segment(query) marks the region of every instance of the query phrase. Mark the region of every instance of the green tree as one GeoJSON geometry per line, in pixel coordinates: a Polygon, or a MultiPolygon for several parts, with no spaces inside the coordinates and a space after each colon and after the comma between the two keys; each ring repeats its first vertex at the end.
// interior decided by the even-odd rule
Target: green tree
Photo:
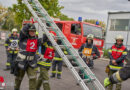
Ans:
{"type": "Polygon", "coordinates": [[[12,8],[8,8],[6,11],[6,13],[2,14],[2,16],[0,18],[0,25],[3,30],[10,30],[11,31],[14,27],[20,29],[20,27],[15,23],[14,18],[14,14],[11,9],[12,8]]]}
{"type": "Polygon", "coordinates": [[[39,0],[39,1],[44,8],[46,9],[50,16],[55,17],[53,18],[58,18],[61,14],[61,9],[65,8],[64,7],[59,5],[59,1],[57,0],[39,0]]]}
{"type": "Polygon", "coordinates": [[[98,21],[100,26],[104,29],[106,28],[106,25],[104,21],[94,20],[96,19],[85,19],[84,22],[87,22],[92,24],[96,24],[97,21],[98,21]]]}
{"type": "MultiPolygon", "coordinates": [[[[31,16],[31,14],[25,4],[22,3],[22,0],[17,0],[18,4],[14,4],[12,10],[15,14],[15,19],[16,23],[18,23],[21,27],[22,25],[23,20],[29,20],[31,16]]],[[[59,5],[58,0],[39,0],[39,1],[44,8],[46,9],[50,16],[55,17],[59,17],[61,14],[60,10],[64,8],[64,7],[59,5]]]]}
{"type": "Polygon", "coordinates": [[[16,23],[20,26],[22,26],[23,19],[24,20],[29,20],[31,16],[31,14],[25,4],[22,3],[22,0],[17,0],[18,3],[17,4],[13,4],[13,7],[11,9],[14,13],[14,18],[16,23]]]}
{"type": "Polygon", "coordinates": [[[73,18],[69,18],[67,15],[61,14],[60,18],[59,16],[60,20],[65,21],[74,21],[74,19],[73,18]]]}

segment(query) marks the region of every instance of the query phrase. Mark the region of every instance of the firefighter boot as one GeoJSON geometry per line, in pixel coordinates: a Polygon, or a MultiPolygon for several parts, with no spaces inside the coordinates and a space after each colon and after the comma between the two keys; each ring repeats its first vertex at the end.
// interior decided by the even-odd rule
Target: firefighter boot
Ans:
{"type": "Polygon", "coordinates": [[[61,79],[61,74],[57,74],[57,79],[61,79]]]}
{"type": "Polygon", "coordinates": [[[55,74],[53,72],[51,76],[49,77],[54,78],[55,78],[55,74]]]}
{"type": "Polygon", "coordinates": [[[59,75],[58,74],[57,79],[61,79],[61,75],[59,75]]]}

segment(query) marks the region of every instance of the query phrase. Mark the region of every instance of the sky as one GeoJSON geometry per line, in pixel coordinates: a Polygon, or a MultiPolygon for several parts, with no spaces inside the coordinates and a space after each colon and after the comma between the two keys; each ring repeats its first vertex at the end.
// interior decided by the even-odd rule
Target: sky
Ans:
{"type": "MultiPolygon", "coordinates": [[[[84,19],[96,19],[107,22],[108,12],[113,11],[130,11],[130,1],[126,0],[59,0],[59,4],[62,6],[64,6],[64,8],[65,9],[61,10],[63,14],[64,14],[75,19],[76,21],[80,15],[81,18],[82,16],[83,18],[84,19]]],[[[10,6],[14,3],[17,3],[16,0],[0,0],[0,2],[1,4],[6,6],[10,6]]]]}

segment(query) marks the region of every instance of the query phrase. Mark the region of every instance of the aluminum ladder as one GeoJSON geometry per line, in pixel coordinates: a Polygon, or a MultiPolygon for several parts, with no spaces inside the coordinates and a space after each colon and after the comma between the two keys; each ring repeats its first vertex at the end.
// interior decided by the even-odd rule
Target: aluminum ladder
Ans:
{"type": "Polygon", "coordinates": [[[79,84],[82,88],[84,90],[105,90],[105,89],[96,77],[85,63],[82,59],[79,54],[73,47],[69,41],[67,39],[62,32],[54,22],[48,14],[46,10],[43,7],[38,0],[23,0],[23,2],[27,7],[31,13],[34,18],[38,23],[42,29],[42,30],[39,31],[39,36],[42,37],[43,33],[44,32],[47,36],[48,38],[51,42],[53,46],[59,54],[63,59],[63,60],[76,79],[79,84]],[[86,77],[85,79],[82,79],[79,75],[78,73],[79,69],[83,71],[86,77]],[[54,40],[57,39],[62,41],[62,45],[58,45],[56,41],[54,40]],[[62,50],[64,48],[65,48],[69,54],[70,55],[65,55],[62,50]],[[76,67],[71,64],[70,60],[73,60],[77,65],[76,67]],[[54,31],[56,34],[56,36],[52,35],[50,32],[50,31],[54,31]],[[49,26],[47,24],[48,22],[49,26]]]}

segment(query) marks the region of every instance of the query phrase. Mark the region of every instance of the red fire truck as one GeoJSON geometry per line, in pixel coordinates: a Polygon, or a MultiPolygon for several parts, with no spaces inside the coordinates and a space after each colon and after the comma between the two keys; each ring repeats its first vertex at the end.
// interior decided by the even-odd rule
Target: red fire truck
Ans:
{"type": "MultiPolygon", "coordinates": [[[[84,22],[76,21],[54,21],[59,28],[70,42],[74,48],[79,49],[83,43],[84,44],[86,42],[86,38],[88,34],[93,34],[95,38],[94,39],[94,45],[95,45],[97,46],[99,50],[101,55],[103,55],[103,51],[102,51],[104,43],[104,41],[102,37],[103,37],[102,34],[102,27],[98,25],[88,23],[84,22]]],[[[32,21],[25,21],[22,23],[30,23],[32,22],[37,23],[36,21],[34,22],[33,18],[32,21]]]]}
{"type": "Polygon", "coordinates": [[[95,44],[98,48],[102,56],[103,53],[102,50],[103,49],[104,41],[102,37],[103,37],[102,34],[102,28],[101,26],[88,23],[84,22],[74,21],[55,21],[55,22],[60,29],[64,34],[73,46],[74,48],[79,49],[83,43],[84,44],[86,42],[86,38],[88,34],[93,34],[95,38],[94,39],[94,46],[95,44]]]}

